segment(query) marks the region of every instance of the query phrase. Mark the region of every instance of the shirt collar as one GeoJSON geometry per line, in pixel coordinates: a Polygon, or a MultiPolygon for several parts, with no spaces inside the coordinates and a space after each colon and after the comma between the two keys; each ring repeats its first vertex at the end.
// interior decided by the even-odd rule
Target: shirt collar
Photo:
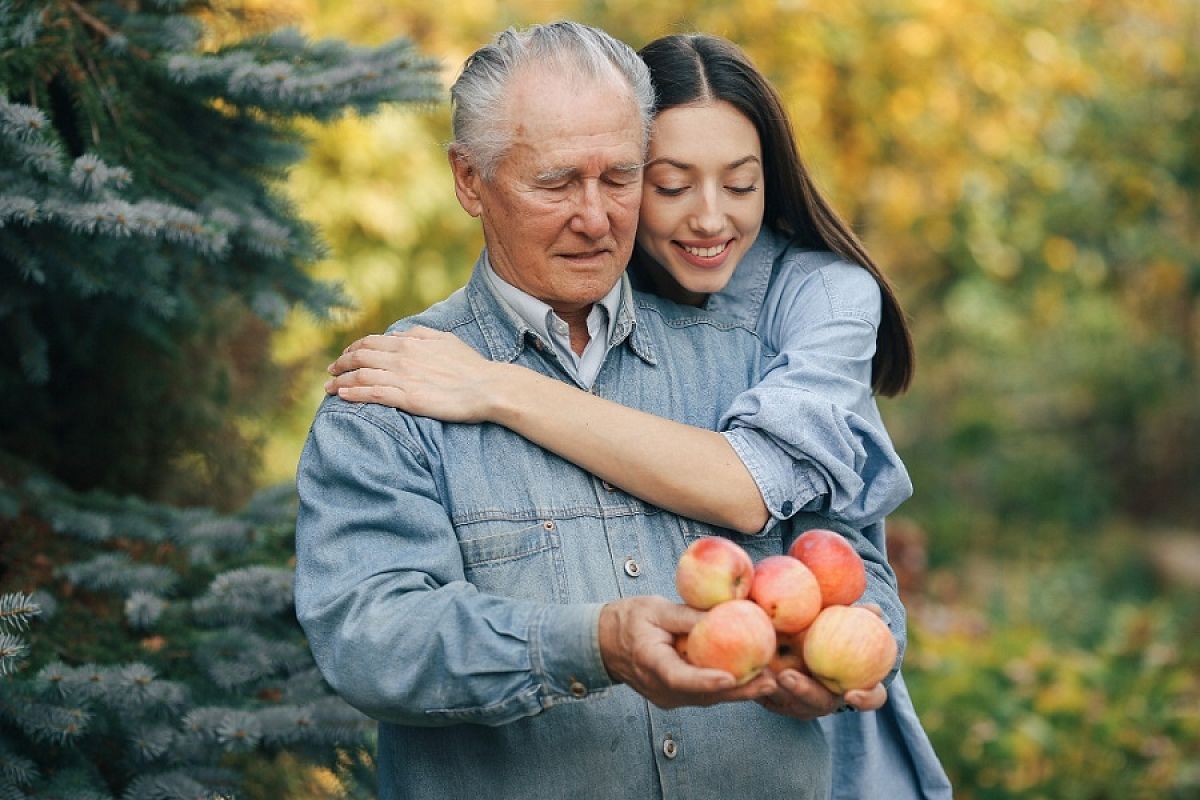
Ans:
{"type": "MultiPolygon", "coordinates": [[[[480,326],[492,360],[510,362],[517,358],[530,339],[541,340],[546,345],[545,314],[533,317],[542,321],[537,326],[516,309],[503,297],[495,284],[503,284],[534,302],[540,302],[498,278],[494,281],[487,276],[490,269],[486,248],[478,258],[466,289],[468,302],[480,326]]],[[[657,364],[654,345],[637,324],[635,299],[627,276],[623,272],[621,278],[600,302],[608,313],[609,347],[614,347],[627,339],[632,350],[648,364],[657,364]]]]}
{"type": "MultiPolygon", "coordinates": [[[[492,290],[536,333],[547,343],[556,338],[570,340],[564,331],[551,329],[551,325],[565,324],[549,305],[507,282],[495,272],[485,251],[483,258],[483,271],[492,290]]],[[[617,324],[622,296],[622,281],[618,280],[602,299],[593,305],[587,319],[588,332],[594,336],[603,325],[605,339],[611,342],[617,324]]]]}

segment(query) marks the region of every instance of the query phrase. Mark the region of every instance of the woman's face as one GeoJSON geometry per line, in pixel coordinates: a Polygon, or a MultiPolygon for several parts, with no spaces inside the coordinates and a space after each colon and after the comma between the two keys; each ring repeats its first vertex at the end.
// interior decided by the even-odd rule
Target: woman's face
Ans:
{"type": "Polygon", "coordinates": [[[707,295],[722,290],[760,231],[764,213],[763,168],[760,142],[754,125],[728,102],[721,101],[673,107],[660,113],[655,119],[645,177],[636,242],[663,270],[653,275],[660,291],[676,301],[697,304],[707,295]]]}

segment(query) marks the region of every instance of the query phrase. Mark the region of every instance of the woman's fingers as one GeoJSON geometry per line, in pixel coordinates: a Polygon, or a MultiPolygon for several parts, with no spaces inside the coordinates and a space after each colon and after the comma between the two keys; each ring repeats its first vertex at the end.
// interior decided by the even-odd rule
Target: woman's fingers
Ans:
{"type": "Polygon", "coordinates": [[[847,704],[860,711],[874,711],[882,707],[887,702],[887,689],[880,684],[876,684],[872,689],[848,691],[844,697],[847,704]]]}

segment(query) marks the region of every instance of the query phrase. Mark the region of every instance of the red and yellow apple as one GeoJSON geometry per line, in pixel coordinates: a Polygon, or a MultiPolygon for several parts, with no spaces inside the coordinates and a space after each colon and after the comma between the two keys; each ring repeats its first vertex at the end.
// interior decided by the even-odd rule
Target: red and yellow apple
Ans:
{"type": "Polygon", "coordinates": [[[887,624],[871,610],[862,607],[834,605],[824,608],[805,633],[803,641],[803,659],[809,673],[833,693],[840,695],[850,690],[871,688],[881,681],[894,666],[898,651],[896,642],[887,624]]]}
{"type": "Polygon", "coordinates": [[[763,608],[771,619],[776,631],[780,633],[795,633],[807,628],[816,617],[822,606],[821,588],[811,570],[799,560],[787,555],[771,555],[755,564],[749,598],[763,608]]]}
{"type": "Polygon", "coordinates": [[[750,600],[738,599],[721,603],[708,610],[683,641],[677,639],[676,646],[694,666],[723,670],[733,675],[739,685],[746,683],[761,672],[776,653],[776,634],[771,621],[763,609],[750,600]]]}
{"type": "Polygon", "coordinates": [[[684,603],[698,610],[707,610],[722,602],[747,598],[750,592],[754,569],[753,561],[745,550],[730,540],[715,536],[707,536],[694,541],[685,551],[677,564],[676,577],[676,588],[684,603]]]}
{"type": "Polygon", "coordinates": [[[787,553],[805,564],[814,575],[820,587],[823,607],[838,605],[848,606],[859,600],[866,588],[866,570],[861,558],[846,539],[833,531],[821,529],[812,529],[804,533],[795,540],[787,553]]]}

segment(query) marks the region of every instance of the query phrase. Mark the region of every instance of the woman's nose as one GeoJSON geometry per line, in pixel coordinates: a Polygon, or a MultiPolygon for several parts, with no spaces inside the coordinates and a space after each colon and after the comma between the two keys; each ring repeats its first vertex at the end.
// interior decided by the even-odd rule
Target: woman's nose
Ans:
{"type": "Polygon", "coordinates": [[[718,197],[714,192],[706,191],[699,194],[697,206],[692,216],[692,227],[697,233],[712,234],[720,233],[724,229],[725,214],[718,197]]]}

